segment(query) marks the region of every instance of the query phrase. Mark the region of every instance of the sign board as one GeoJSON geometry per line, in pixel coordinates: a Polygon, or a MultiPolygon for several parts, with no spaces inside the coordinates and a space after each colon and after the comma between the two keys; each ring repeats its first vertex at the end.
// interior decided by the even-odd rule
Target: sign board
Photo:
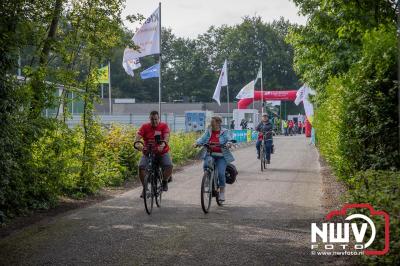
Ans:
{"type": "Polygon", "coordinates": [[[114,102],[116,104],[134,104],[135,102],[135,98],[116,98],[114,102]]]}

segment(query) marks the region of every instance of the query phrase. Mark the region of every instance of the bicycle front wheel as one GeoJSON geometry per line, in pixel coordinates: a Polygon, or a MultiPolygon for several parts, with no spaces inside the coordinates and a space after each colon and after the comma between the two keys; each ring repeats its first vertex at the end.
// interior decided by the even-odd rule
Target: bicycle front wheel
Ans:
{"type": "Polygon", "coordinates": [[[149,174],[147,174],[144,179],[143,194],[144,203],[146,212],[150,215],[152,212],[153,207],[154,203],[154,191],[152,183],[153,176],[149,174]]]}
{"type": "Polygon", "coordinates": [[[157,207],[161,207],[162,193],[163,191],[162,186],[162,182],[163,178],[161,169],[159,169],[159,176],[156,178],[155,183],[155,198],[157,207]]]}
{"type": "Polygon", "coordinates": [[[260,155],[261,171],[265,170],[264,169],[266,164],[265,163],[265,151],[263,143],[260,148],[260,155]]]}
{"type": "Polygon", "coordinates": [[[205,171],[202,179],[201,188],[201,205],[204,213],[208,213],[210,208],[212,197],[212,193],[211,174],[207,171],[205,171]]]}

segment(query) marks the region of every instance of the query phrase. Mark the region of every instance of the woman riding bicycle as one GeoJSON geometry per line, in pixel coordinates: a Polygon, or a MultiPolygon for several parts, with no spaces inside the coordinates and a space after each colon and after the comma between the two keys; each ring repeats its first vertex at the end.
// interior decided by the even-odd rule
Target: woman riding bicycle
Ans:
{"type": "MultiPolygon", "coordinates": [[[[209,144],[212,151],[211,155],[215,161],[218,170],[219,188],[219,201],[225,201],[225,171],[228,163],[235,161],[232,153],[227,149],[230,148],[232,143],[230,142],[232,138],[229,130],[221,128],[222,119],[219,117],[212,117],[211,122],[211,126],[196,142],[193,146],[200,146],[205,144],[209,144]]],[[[207,165],[207,153],[204,153],[203,157],[204,161],[204,170],[207,165]]]]}

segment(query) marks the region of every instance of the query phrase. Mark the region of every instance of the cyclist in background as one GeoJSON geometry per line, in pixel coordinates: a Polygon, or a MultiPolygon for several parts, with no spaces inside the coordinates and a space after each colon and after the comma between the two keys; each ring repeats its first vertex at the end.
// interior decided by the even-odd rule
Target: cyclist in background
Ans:
{"type": "MultiPolygon", "coordinates": [[[[221,118],[216,116],[211,118],[211,127],[198,139],[194,145],[195,147],[200,146],[206,144],[210,144],[212,151],[211,155],[215,161],[218,170],[219,188],[220,188],[219,195],[219,199],[221,202],[225,201],[225,184],[226,180],[225,175],[226,168],[228,163],[229,163],[235,160],[231,152],[227,149],[231,147],[231,142],[230,142],[232,138],[229,130],[221,128],[222,120],[221,118]],[[219,145],[224,145],[224,147],[220,147],[219,145]]],[[[204,160],[204,168],[206,167],[207,159],[207,153],[205,153],[203,158],[204,160]]]]}
{"type": "Polygon", "coordinates": [[[258,135],[258,139],[256,143],[257,154],[257,158],[260,159],[260,151],[261,143],[263,139],[263,134],[266,134],[265,147],[266,151],[265,151],[267,163],[270,164],[271,151],[272,143],[273,143],[272,136],[273,130],[272,125],[269,121],[268,115],[264,114],[262,117],[262,121],[257,125],[256,129],[259,133],[258,135]]]}
{"type": "Polygon", "coordinates": [[[157,111],[151,111],[149,118],[150,122],[145,123],[141,126],[137,132],[135,140],[136,141],[144,140],[144,146],[138,145],[138,149],[142,151],[143,154],[139,163],[139,177],[143,186],[144,178],[146,174],[146,169],[149,162],[144,154],[146,152],[146,148],[148,144],[153,144],[159,159],[159,162],[163,172],[163,181],[162,183],[163,191],[168,191],[168,181],[172,174],[173,166],[171,158],[169,152],[170,149],[168,145],[170,131],[167,123],[161,122],[160,123],[159,114],[157,111]],[[162,142],[160,143],[161,139],[167,143],[162,142]]]}

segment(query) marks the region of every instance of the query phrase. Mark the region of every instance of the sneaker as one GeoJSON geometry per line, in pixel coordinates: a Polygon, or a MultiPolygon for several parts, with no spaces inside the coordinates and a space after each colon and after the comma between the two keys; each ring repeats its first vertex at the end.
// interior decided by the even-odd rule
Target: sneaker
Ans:
{"type": "Polygon", "coordinates": [[[168,184],[169,183],[173,181],[172,176],[173,175],[171,175],[168,180],[168,184]]]}
{"type": "Polygon", "coordinates": [[[162,188],[164,192],[168,191],[168,181],[162,181],[162,188]]]}
{"type": "Polygon", "coordinates": [[[270,164],[270,160],[267,160],[267,164],[270,164]]]}
{"type": "Polygon", "coordinates": [[[219,192],[219,197],[218,198],[220,202],[221,202],[225,201],[225,197],[224,192],[219,192]]]}
{"type": "Polygon", "coordinates": [[[257,159],[260,159],[260,155],[257,155],[257,159]]]}
{"type": "Polygon", "coordinates": [[[143,198],[144,197],[143,190],[142,191],[140,197],[141,198],[143,198]]]}

